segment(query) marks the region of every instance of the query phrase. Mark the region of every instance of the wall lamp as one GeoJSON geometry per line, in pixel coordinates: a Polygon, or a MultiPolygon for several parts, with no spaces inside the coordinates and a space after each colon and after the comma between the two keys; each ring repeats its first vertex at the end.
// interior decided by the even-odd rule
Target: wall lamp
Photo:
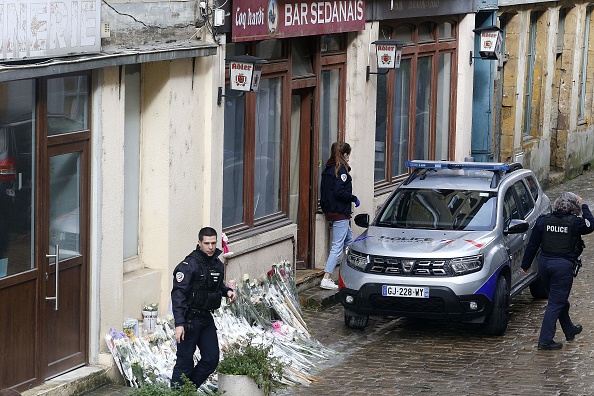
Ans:
{"type": "Polygon", "coordinates": [[[367,66],[366,81],[369,81],[370,74],[387,74],[390,69],[400,68],[402,50],[404,43],[400,41],[391,39],[384,39],[371,42],[376,45],[377,65],[377,72],[370,72],[370,65],[367,66]]]}
{"type": "Polygon", "coordinates": [[[480,57],[473,57],[473,53],[471,50],[469,64],[473,65],[473,59],[494,60],[500,60],[502,55],[501,51],[502,45],[502,30],[498,27],[493,25],[487,27],[474,29],[473,32],[480,36],[480,46],[479,53],[480,57]]]}
{"type": "Polygon", "coordinates": [[[222,102],[222,98],[225,96],[233,97],[237,98],[243,96],[247,92],[256,92],[258,91],[263,64],[266,63],[266,60],[256,57],[248,55],[241,55],[237,56],[232,56],[225,59],[229,63],[230,75],[230,90],[241,91],[238,95],[223,95],[223,87],[218,87],[218,95],[217,104],[220,106],[222,102]]]}

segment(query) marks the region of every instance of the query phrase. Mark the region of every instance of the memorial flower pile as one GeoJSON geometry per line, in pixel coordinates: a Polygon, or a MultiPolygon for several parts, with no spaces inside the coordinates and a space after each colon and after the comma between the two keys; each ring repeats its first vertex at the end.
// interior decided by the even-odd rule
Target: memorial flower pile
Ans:
{"type": "MultiPolygon", "coordinates": [[[[226,352],[233,345],[246,343],[257,338],[267,345],[271,345],[271,353],[281,361],[284,366],[281,381],[284,385],[290,386],[298,384],[305,385],[315,381],[316,364],[328,358],[336,352],[325,347],[311,335],[303,318],[297,294],[292,265],[286,261],[272,266],[268,273],[254,280],[245,275],[239,283],[229,282],[229,286],[236,290],[237,299],[234,304],[229,304],[224,299],[221,308],[212,313],[218,330],[219,345],[223,360],[226,352]]],[[[140,329],[134,334],[122,332],[112,329],[105,336],[106,343],[121,373],[132,388],[159,382],[169,384],[176,358],[173,317],[168,315],[164,318],[157,318],[157,324],[152,332],[140,329]]],[[[217,376],[215,372],[198,390],[199,394],[209,395],[217,393],[217,376]]],[[[195,355],[195,361],[200,359],[198,349],[195,355]]]]}

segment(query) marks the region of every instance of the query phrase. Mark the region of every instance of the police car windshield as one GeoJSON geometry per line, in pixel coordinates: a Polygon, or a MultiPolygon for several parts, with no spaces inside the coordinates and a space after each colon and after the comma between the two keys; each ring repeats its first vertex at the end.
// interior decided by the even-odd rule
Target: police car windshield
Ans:
{"type": "Polygon", "coordinates": [[[446,189],[401,189],[385,204],[376,224],[378,226],[414,229],[454,230],[465,231],[488,231],[494,229],[496,221],[496,197],[494,193],[479,191],[470,191],[446,189]]]}

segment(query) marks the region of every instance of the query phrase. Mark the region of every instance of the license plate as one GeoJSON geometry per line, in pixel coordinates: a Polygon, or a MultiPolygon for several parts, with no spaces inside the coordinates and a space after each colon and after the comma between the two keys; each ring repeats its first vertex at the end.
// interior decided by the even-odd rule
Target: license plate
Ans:
{"type": "Polygon", "coordinates": [[[422,298],[429,298],[429,287],[415,287],[392,285],[382,285],[382,296],[397,297],[422,298]]]}

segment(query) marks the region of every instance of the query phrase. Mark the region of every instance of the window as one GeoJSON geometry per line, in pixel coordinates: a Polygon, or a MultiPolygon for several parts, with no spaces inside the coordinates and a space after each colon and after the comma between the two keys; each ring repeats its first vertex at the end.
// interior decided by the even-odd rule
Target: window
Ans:
{"type": "Polygon", "coordinates": [[[505,194],[504,203],[504,213],[505,227],[508,227],[512,219],[520,219],[520,215],[515,197],[513,193],[513,189],[508,189],[505,194]]]}
{"type": "MultiPolygon", "coordinates": [[[[325,162],[330,156],[330,150],[332,143],[337,141],[339,133],[338,128],[340,107],[338,107],[340,94],[340,68],[334,68],[322,71],[320,99],[320,117],[319,140],[319,150],[318,177],[321,178],[321,174],[325,167],[325,162]]],[[[318,193],[319,198],[319,193],[320,183],[317,183],[318,193]]]]}
{"type": "Polygon", "coordinates": [[[526,218],[529,213],[534,209],[534,203],[528,190],[523,182],[519,181],[514,184],[513,187],[515,191],[518,198],[520,207],[524,218],[526,218]]]}
{"type": "Polygon", "coordinates": [[[377,75],[377,85],[374,180],[380,188],[396,183],[407,173],[405,162],[410,159],[449,159],[451,142],[453,141],[453,115],[454,96],[453,75],[455,75],[454,55],[457,48],[456,33],[456,24],[452,22],[423,22],[417,25],[381,26],[379,36],[385,38],[394,38],[409,43],[404,46],[400,68],[394,70],[385,75],[377,75]],[[439,43],[434,41],[434,37],[440,37],[439,43]]]}
{"type": "Polygon", "coordinates": [[[124,139],[124,223],[123,254],[124,260],[138,256],[139,237],[140,169],[140,146],[141,124],[140,91],[141,87],[140,80],[140,64],[128,65],[125,68],[126,75],[125,80],[125,116],[124,139]]]}
{"type": "Polygon", "coordinates": [[[531,132],[532,103],[533,83],[533,79],[535,59],[536,37],[536,32],[538,16],[538,12],[534,11],[530,13],[530,22],[528,40],[528,45],[526,65],[526,79],[524,103],[524,129],[523,134],[525,138],[531,138],[531,132]]]}
{"type": "Polygon", "coordinates": [[[224,101],[225,105],[224,140],[223,179],[223,216],[222,223],[223,227],[228,227],[234,225],[244,223],[244,158],[246,157],[245,142],[245,125],[246,103],[245,96],[237,97],[231,96],[227,96],[224,101]]]}
{"type": "Polygon", "coordinates": [[[35,209],[33,198],[35,194],[35,159],[36,145],[35,122],[36,87],[35,80],[21,80],[0,83],[0,105],[2,109],[0,113],[0,267],[0,278],[20,273],[35,268],[34,254],[35,240],[34,213],[35,209]]]}
{"type": "Polygon", "coordinates": [[[269,78],[261,81],[256,100],[256,121],[254,149],[255,154],[254,175],[254,218],[257,219],[280,211],[281,190],[280,186],[281,168],[281,78],[269,78]]]}
{"type": "Polygon", "coordinates": [[[283,138],[281,122],[282,118],[282,99],[283,77],[262,78],[257,94],[238,97],[225,97],[225,119],[223,189],[223,228],[235,226],[251,227],[272,215],[284,212],[282,196],[282,156],[283,138]],[[252,107],[256,116],[252,124],[247,124],[246,107],[252,107]]]}
{"type": "Polygon", "coordinates": [[[526,177],[526,181],[529,187],[530,191],[531,194],[535,202],[538,200],[539,192],[538,185],[536,181],[533,176],[526,177]]]}
{"type": "Polygon", "coordinates": [[[582,62],[580,75],[579,98],[579,105],[578,122],[584,122],[585,117],[586,101],[586,81],[587,77],[588,57],[589,38],[589,34],[591,18],[591,7],[587,7],[585,20],[583,40],[582,49],[582,62]]]}
{"type": "Polygon", "coordinates": [[[564,48],[564,40],[565,22],[567,13],[567,9],[563,8],[560,8],[558,18],[559,18],[558,23],[558,27],[556,43],[556,53],[557,55],[561,54],[564,48]]]}
{"type": "Polygon", "coordinates": [[[89,100],[88,85],[88,76],[84,75],[78,75],[48,79],[48,136],[62,134],[89,129],[88,98],[89,100]]]}
{"type": "Polygon", "coordinates": [[[440,24],[439,25],[438,30],[439,36],[438,36],[440,40],[448,39],[452,39],[455,38],[453,34],[453,24],[450,22],[444,22],[440,24]]]}

